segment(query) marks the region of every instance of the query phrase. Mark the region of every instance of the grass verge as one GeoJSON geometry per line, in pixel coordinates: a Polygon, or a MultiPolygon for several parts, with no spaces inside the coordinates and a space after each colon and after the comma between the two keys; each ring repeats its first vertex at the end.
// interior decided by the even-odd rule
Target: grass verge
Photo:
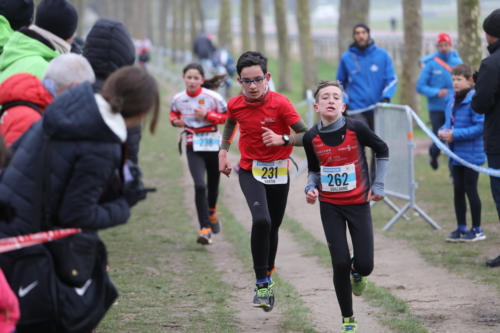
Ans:
{"type": "MultiPolygon", "coordinates": [[[[421,326],[421,322],[411,314],[409,308],[406,303],[393,295],[387,289],[377,286],[373,283],[369,282],[367,287],[362,297],[371,305],[380,309],[376,314],[376,316],[380,323],[396,332],[407,333],[405,332],[425,333],[429,331],[421,326]]],[[[330,254],[326,245],[317,239],[303,228],[298,222],[286,215],[282,226],[285,230],[291,233],[293,237],[302,247],[304,255],[316,257],[323,266],[330,268],[331,264],[330,254]]]]}

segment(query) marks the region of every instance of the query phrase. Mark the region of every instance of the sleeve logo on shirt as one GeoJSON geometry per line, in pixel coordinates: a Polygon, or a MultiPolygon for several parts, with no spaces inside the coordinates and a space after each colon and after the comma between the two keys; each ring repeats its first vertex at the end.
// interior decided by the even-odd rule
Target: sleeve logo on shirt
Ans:
{"type": "Polygon", "coordinates": [[[204,99],[200,99],[198,102],[198,104],[203,105],[205,104],[205,100],[204,99]]]}
{"type": "Polygon", "coordinates": [[[371,65],[370,69],[372,72],[377,72],[379,68],[378,67],[376,64],[372,64],[372,67],[371,65]]]}

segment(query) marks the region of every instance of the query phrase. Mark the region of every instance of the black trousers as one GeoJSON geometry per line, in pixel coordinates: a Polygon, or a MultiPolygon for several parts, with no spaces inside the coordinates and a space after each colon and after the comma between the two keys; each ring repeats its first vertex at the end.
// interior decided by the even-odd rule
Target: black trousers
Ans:
{"type": "Polygon", "coordinates": [[[195,188],[195,202],[200,228],[210,227],[209,212],[209,208],[215,208],[217,203],[219,182],[220,178],[220,173],[218,169],[218,152],[194,152],[191,145],[186,145],[186,152],[189,169],[193,179],[195,188]],[[206,183],[205,180],[205,174],[206,176],[206,183]]]}
{"type": "Polygon", "coordinates": [[[352,291],[350,279],[351,263],[353,264],[355,271],[363,276],[367,276],[372,272],[374,264],[374,252],[373,231],[371,215],[369,203],[357,205],[336,205],[324,202],[320,202],[320,211],[323,226],[332,261],[333,275],[333,282],[343,318],[353,316],[352,299],[352,291]],[[354,257],[353,261],[351,260],[346,233],[347,227],[351,236],[354,257]]]}
{"type": "Polygon", "coordinates": [[[257,279],[262,279],[266,277],[268,271],[273,269],[275,262],[278,244],[278,231],[282,221],[285,211],[289,189],[289,180],[286,184],[272,185],[264,184],[256,180],[250,171],[240,169],[239,174],[239,180],[241,188],[251,212],[252,217],[251,246],[255,274],[257,279]]]}
{"type": "Polygon", "coordinates": [[[479,227],[481,224],[481,203],[477,188],[479,173],[467,167],[459,165],[453,165],[452,169],[453,175],[454,201],[455,211],[458,225],[466,225],[466,213],[467,209],[465,195],[468,197],[472,219],[472,227],[479,227]]]}
{"type": "MultiPolygon", "coordinates": [[[[436,136],[438,131],[444,123],[445,121],[445,112],[443,111],[429,111],[429,116],[433,133],[434,133],[436,136]]],[[[429,153],[432,158],[438,158],[441,152],[439,148],[438,148],[433,142],[429,148],[429,153]]]]}

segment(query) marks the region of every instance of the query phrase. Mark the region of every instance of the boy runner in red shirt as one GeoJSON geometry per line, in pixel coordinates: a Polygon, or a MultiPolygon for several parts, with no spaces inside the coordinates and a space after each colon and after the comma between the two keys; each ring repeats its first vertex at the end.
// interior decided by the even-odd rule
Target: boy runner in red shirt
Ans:
{"type": "Polygon", "coordinates": [[[270,91],[268,85],[271,75],[267,70],[267,59],[258,52],[248,51],[241,55],[237,63],[238,80],[242,88],[242,94],[231,99],[228,104],[228,115],[223,134],[221,149],[219,153],[219,171],[229,176],[231,171],[231,166],[226,155],[238,122],[240,126],[239,148],[241,155],[239,175],[240,185],[252,215],[251,247],[256,277],[256,286],[253,302],[254,306],[262,308],[266,311],[271,311],[274,304],[273,282],[271,278],[273,271],[278,242],[278,231],[284,215],[289,188],[288,159],[294,146],[302,145],[302,137],[307,128],[287,98],[278,93],[270,91]],[[290,127],[298,134],[290,135],[290,127]]]}
{"type": "Polygon", "coordinates": [[[345,109],[342,87],[340,81],[321,81],[316,91],[314,108],[320,115],[321,121],[304,135],[303,142],[308,162],[308,183],[305,188],[306,201],[313,205],[319,197],[321,218],[332,261],[334,286],[343,317],[342,332],[356,332],[357,324],[353,314],[351,289],[356,296],[361,295],[366,285],[366,276],[370,274],[373,268],[373,233],[369,200],[379,201],[384,197],[384,181],[387,168],[389,152],[387,145],[363,123],[342,115],[345,109]],[[371,185],[363,146],[370,146],[375,153],[376,169],[374,181],[371,185]],[[346,234],[346,225],[348,226],[352,241],[354,257],[350,255],[346,234]]]}

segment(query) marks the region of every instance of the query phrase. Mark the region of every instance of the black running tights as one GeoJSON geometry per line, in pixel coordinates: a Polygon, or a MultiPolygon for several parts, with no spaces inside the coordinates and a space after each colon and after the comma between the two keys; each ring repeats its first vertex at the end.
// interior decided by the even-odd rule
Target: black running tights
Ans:
{"type": "Polygon", "coordinates": [[[336,205],[324,202],[320,202],[320,213],[327,242],[331,256],[333,271],[333,282],[343,318],[353,316],[352,299],[352,292],[350,278],[351,263],[353,263],[354,270],[363,276],[367,276],[372,272],[374,256],[373,252],[373,235],[372,222],[369,204],[353,205],[336,205]],[[348,226],[351,237],[353,247],[354,261],[352,262],[350,256],[346,233],[346,225],[348,226]]]}
{"type": "Polygon", "coordinates": [[[220,178],[220,173],[218,169],[218,152],[194,152],[191,145],[186,145],[186,152],[189,169],[193,179],[195,188],[195,201],[200,228],[210,227],[209,212],[209,208],[215,208],[217,203],[219,182],[220,178]],[[206,176],[207,181],[205,183],[205,172],[207,177],[206,176]]]}
{"type": "Polygon", "coordinates": [[[255,274],[257,279],[262,279],[266,277],[268,271],[272,270],[274,266],[278,243],[278,231],[283,218],[286,206],[289,189],[289,181],[287,184],[271,185],[264,184],[256,180],[250,171],[240,169],[239,176],[240,186],[250,209],[252,217],[251,248],[253,258],[255,274]]]}

